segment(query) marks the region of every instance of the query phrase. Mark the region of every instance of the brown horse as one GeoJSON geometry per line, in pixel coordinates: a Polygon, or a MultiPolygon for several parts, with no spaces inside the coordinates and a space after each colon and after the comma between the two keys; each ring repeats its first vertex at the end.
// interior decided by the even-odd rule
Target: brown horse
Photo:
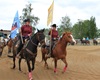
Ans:
{"type": "MultiPolygon", "coordinates": [[[[54,58],[54,66],[55,64],[54,72],[58,71],[57,70],[57,60],[61,59],[65,64],[65,66],[63,70],[63,72],[65,72],[67,68],[67,64],[68,66],[66,59],[67,52],[66,49],[67,43],[75,42],[75,40],[70,32],[66,32],[64,33],[63,33],[62,37],[59,39],[55,45],[56,46],[52,49],[51,53],[52,51],[51,57],[54,58]]],[[[44,55],[48,54],[48,50],[44,45],[41,49],[42,53],[42,60],[46,61],[45,62],[45,66],[48,68],[47,60],[48,58],[44,55]]]]}
{"type": "Polygon", "coordinates": [[[8,51],[8,53],[11,53],[13,42],[12,38],[11,40],[10,38],[7,43],[8,51]]]}
{"type": "Polygon", "coordinates": [[[2,54],[3,50],[6,45],[5,40],[4,42],[0,42],[0,57],[2,54]]]}
{"type": "Polygon", "coordinates": [[[10,38],[7,43],[8,51],[8,53],[11,53],[12,51],[13,45],[17,40],[18,42],[19,36],[18,34],[14,39],[12,39],[10,38]]]}

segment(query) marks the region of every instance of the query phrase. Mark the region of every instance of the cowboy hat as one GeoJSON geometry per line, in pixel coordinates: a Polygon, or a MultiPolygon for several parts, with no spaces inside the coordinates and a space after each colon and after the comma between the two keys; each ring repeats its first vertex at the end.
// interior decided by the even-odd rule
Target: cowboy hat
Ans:
{"type": "Polygon", "coordinates": [[[52,25],[50,26],[52,27],[59,27],[55,24],[54,24],[52,25]]]}
{"type": "Polygon", "coordinates": [[[24,22],[30,22],[30,19],[25,19],[24,22]]]}

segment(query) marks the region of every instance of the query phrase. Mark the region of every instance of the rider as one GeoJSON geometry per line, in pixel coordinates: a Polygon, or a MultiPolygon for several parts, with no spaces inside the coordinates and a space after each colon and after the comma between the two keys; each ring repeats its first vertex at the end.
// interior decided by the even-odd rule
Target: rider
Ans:
{"type": "Polygon", "coordinates": [[[50,34],[51,40],[51,47],[49,52],[47,56],[48,57],[52,56],[51,55],[51,51],[53,47],[53,46],[58,39],[59,38],[58,35],[58,31],[56,29],[57,25],[56,27],[56,24],[52,24],[54,25],[51,25],[51,28],[48,34],[49,36],[50,34]]]}
{"type": "Polygon", "coordinates": [[[29,39],[29,38],[32,34],[32,26],[30,26],[30,19],[25,19],[24,21],[25,23],[26,24],[21,27],[21,32],[23,40],[24,44],[25,43],[25,39],[29,39]]]}
{"type": "MultiPolygon", "coordinates": [[[[26,40],[29,40],[31,35],[32,35],[32,26],[30,26],[30,19],[26,19],[24,20],[25,24],[23,26],[22,24],[22,28],[21,26],[19,33],[20,31],[21,40],[22,46],[20,43],[19,50],[18,52],[20,52],[20,51],[23,47],[24,43],[25,45],[26,40]]],[[[20,53],[18,53],[17,57],[18,57],[20,53]]],[[[16,43],[16,45],[17,45],[17,44],[16,43]]]]}
{"type": "Polygon", "coordinates": [[[0,42],[4,42],[5,41],[4,38],[5,36],[2,29],[0,31],[1,35],[0,38],[0,42]]]}
{"type": "Polygon", "coordinates": [[[85,40],[84,36],[83,39],[84,40],[85,40]]]}
{"type": "Polygon", "coordinates": [[[87,36],[86,40],[89,41],[89,38],[87,36]]]}

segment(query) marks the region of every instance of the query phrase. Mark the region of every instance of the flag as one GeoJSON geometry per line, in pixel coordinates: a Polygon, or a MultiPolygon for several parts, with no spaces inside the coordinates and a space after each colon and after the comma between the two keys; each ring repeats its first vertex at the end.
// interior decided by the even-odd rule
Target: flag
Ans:
{"type": "Polygon", "coordinates": [[[48,9],[48,14],[47,23],[47,27],[50,23],[51,21],[52,23],[53,17],[53,12],[54,2],[54,0],[48,9]]]}
{"type": "Polygon", "coordinates": [[[17,34],[17,31],[20,27],[20,22],[19,18],[18,11],[17,11],[14,18],[12,25],[10,36],[13,40],[16,36],[17,34]]]}

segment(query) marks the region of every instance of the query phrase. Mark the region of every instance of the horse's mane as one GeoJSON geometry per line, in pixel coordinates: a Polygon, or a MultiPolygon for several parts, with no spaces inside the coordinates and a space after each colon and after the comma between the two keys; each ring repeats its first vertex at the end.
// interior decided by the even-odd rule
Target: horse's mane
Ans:
{"type": "Polygon", "coordinates": [[[36,37],[37,32],[35,34],[31,35],[31,40],[35,35],[36,37]]]}
{"type": "Polygon", "coordinates": [[[65,34],[71,34],[71,32],[63,32],[59,40],[60,42],[62,40],[65,34]]]}
{"type": "Polygon", "coordinates": [[[34,36],[37,36],[35,35],[39,32],[43,32],[44,30],[45,29],[38,30],[37,28],[37,32],[32,35],[31,36],[32,39],[34,36]]]}

